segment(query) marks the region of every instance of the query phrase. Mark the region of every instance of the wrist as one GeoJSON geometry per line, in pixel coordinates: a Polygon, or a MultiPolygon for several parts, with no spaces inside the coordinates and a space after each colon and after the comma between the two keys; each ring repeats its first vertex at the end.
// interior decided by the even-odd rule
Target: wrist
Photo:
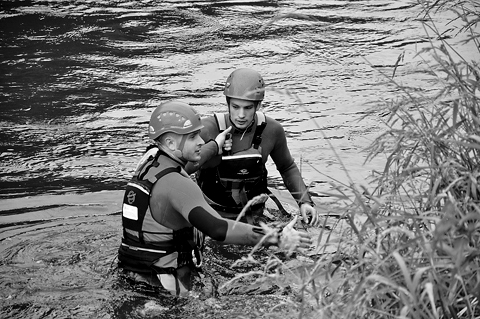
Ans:
{"type": "Polygon", "coordinates": [[[265,246],[268,247],[272,246],[279,247],[280,245],[282,234],[282,229],[279,229],[269,236],[268,237],[265,241],[265,246]]]}
{"type": "Polygon", "coordinates": [[[216,154],[219,155],[220,149],[218,142],[214,139],[211,139],[205,143],[214,142],[215,144],[217,149],[216,154]]]}

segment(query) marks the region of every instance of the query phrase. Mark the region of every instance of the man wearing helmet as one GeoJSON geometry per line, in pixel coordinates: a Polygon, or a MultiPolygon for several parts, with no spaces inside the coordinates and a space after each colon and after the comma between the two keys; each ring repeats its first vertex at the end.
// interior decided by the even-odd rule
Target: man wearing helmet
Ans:
{"type": "MultiPolygon", "coordinates": [[[[184,170],[186,162],[198,162],[201,157],[201,148],[205,144],[199,133],[203,127],[199,115],[187,104],[175,101],[160,104],[152,114],[149,125],[149,137],[154,141],[154,147],[149,147],[137,166],[134,176],[127,185],[123,201],[122,214],[123,237],[118,253],[119,265],[137,279],[164,288],[175,295],[185,295],[191,289],[191,276],[193,271],[201,266],[204,235],[226,244],[235,244],[256,245],[270,229],[266,226],[259,227],[224,219],[206,202],[200,189],[184,170]]],[[[306,248],[311,244],[311,240],[307,234],[295,231],[291,227],[278,234],[266,237],[264,245],[277,245],[289,249],[306,248]],[[286,233],[290,236],[287,241],[286,233]]],[[[223,146],[226,133],[217,135],[216,143],[223,146]]]]}
{"type": "MultiPolygon", "coordinates": [[[[202,151],[202,159],[196,166],[189,164],[186,169],[190,173],[196,170],[196,178],[208,202],[223,216],[229,218],[236,218],[234,211],[238,214],[247,201],[263,193],[268,193],[267,182],[267,171],[264,165],[270,155],[281,175],[285,185],[297,202],[304,222],[310,220],[310,224],[315,225],[319,222],[318,213],[306,188],[299,170],[292,157],[289,150],[284,130],[280,123],[272,118],[265,116],[259,109],[264,98],[265,86],[262,76],[252,69],[242,68],[236,70],[227,78],[224,91],[228,108],[228,113],[215,115],[202,120],[204,127],[201,133],[202,138],[207,142],[202,151]],[[231,136],[224,144],[220,145],[213,142],[217,135],[227,130],[231,136]],[[230,152],[222,156],[222,146],[230,152]]],[[[263,213],[263,204],[259,204],[249,212],[254,215],[263,213]]]]}

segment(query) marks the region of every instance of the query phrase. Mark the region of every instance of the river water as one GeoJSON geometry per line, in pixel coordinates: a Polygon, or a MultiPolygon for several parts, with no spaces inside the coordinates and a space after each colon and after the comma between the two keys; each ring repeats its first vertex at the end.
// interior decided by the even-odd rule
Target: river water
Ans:
{"type": "MultiPolygon", "coordinates": [[[[162,101],[177,99],[191,104],[203,115],[226,109],[222,90],[225,79],[235,68],[249,67],[261,72],[268,86],[263,108],[267,114],[283,123],[288,136],[290,149],[318,202],[328,204],[336,200],[328,195],[336,185],[366,182],[374,170],[382,170],[383,158],[363,165],[366,154],[363,150],[382,130],[382,112],[364,117],[368,110],[382,101],[396,99],[399,89],[382,74],[395,75],[396,82],[432,91],[433,80],[419,67],[415,52],[427,44],[422,24],[421,6],[409,0],[392,0],[188,1],[104,1],[60,1],[2,1],[0,15],[1,53],[0,140],[0,199],[2,222],[0,241],[0,318],[137,318],[150,316],[138,308],[153,298],[147,289],[135,289],[117,275],[115,257],[120,238],[120,219],[113,204],[100,213],[83,214],[85,198],[100,191],[120,192],[133,172],[137,161],[148,143],[147,125],[151,111],[162,101]],[[47,209],[60,207],[75,194],[84,194],[69,205],[50,218],[47,209]],[[32,222],[38,215],[42,222],[32,222]],[[397,65],[400,54],[404,57],[397,65]]],[[[152,304],[161,318],[188,317],[183,303],[152,304]]],[[[269,162],[270,184],[276,187],[281,181],[273,163],[269,162]]],[[[442,28],[450,16],[440,14],[434,17],[442,28]]]]}

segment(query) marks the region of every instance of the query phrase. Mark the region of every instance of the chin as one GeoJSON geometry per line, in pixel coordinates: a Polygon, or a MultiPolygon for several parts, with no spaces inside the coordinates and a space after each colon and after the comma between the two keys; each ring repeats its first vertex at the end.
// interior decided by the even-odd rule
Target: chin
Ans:
{"type": "Polygon", "coordinates": [[[236,124],[236,127],[239,129],[246,129],[248,126],[248,124],[244,124],[240,125],[241,124],[236,124]]]}
{"type": "Polygon", "coordinates": [[[191,158],[187,159],[192,162],[196,162],[200,161],[201,157],[200,155],[196,156],[191,156],[191,158]]]}

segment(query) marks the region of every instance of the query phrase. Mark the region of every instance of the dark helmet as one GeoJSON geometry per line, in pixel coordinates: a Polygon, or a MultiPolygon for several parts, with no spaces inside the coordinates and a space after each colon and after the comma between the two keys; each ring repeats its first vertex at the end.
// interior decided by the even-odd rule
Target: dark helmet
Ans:
{"type": "Polygon", "coordinates": [[[231,98],[236,98],[245,100],[256,101],[260,101],[264,99],[265,84],[263,79],[261,75],[256,71],[251,69],[246,68],[242,68],[236,70],[231,73],[227,79],[225,84],[224,95],[231,98]]]}
{"type": "Polygon", "coordinates": [[[191,133],[203,128],[200,117],[196,111],[189,105],[185,103],[174,101],[171,101],[160,104],[153,112],[149,124],[149,137],[154,140],[163,134],[169,132],[176,133],[182,135],[191,133]]]}

